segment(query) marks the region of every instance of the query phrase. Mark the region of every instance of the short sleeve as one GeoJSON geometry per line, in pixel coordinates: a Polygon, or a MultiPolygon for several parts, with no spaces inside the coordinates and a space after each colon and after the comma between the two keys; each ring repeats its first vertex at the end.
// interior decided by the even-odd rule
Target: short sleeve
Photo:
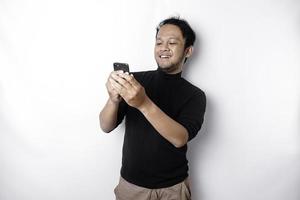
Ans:
{"type": "Polygon", "coordinates": [[[128,106],[126,102],[125,102],[123,98],[119,104],[117,116],[117,120],[116,125],[117,126],[123,121],[125,114],[126,116],[128,106]]]}
{"type": "Polygon", "coordinates": [[[193,139],[196,136],[200,129],[204,120],[204,115],[206,107],[206,97],[204,92],[200,91],[201,92],[198,92],[194,95],[185,103],[180,112],[176,120],[179,123],[184,126],[187,130],[189,135],[188,140],[189,141],[193,139]]]}

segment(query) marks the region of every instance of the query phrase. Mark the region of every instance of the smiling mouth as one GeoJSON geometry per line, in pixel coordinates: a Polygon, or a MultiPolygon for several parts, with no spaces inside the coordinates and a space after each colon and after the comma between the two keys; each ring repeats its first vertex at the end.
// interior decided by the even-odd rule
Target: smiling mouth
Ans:
{"type": "Polygon", "coordinates": [[[166,55],[160,55],[159,57],[163,59],[168,59],[172,56],[166,55]]]}

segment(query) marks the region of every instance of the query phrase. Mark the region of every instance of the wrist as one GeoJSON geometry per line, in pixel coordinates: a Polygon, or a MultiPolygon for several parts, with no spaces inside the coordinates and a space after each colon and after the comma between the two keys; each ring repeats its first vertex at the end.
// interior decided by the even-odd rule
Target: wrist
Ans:
{"type": "Polygon", "coordinates": [[[122,100],[113,100],[112,98],[108,98],[107,104],[108,103],[110,105],[114,106],[118,106],[120,101],[122,100]]]}
{"type": "Polygon", "coordinates": [[[142,114],[146,116],[147,115],[151,112],[153,105],[153,103],[150,98],[146,97],[142,105],[137,108],[142,114]]]}

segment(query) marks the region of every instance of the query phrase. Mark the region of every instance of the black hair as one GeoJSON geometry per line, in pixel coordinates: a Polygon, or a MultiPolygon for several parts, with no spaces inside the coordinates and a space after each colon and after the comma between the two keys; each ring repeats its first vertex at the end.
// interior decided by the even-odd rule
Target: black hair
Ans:
{"type": "Polygon", "coordinates": [[[189,24],[186,20],[182,19],[179,17],[170,17],[160,22],[156,29],[156,37],[161,27],[168,24],[174,25],[178,27],[180,29],[184,39],[185,39],[185,44],[184,48],[186,49],[188,47],[193,46],[193,45],[195,41],[196,37],[195,33],[189,24]]]}

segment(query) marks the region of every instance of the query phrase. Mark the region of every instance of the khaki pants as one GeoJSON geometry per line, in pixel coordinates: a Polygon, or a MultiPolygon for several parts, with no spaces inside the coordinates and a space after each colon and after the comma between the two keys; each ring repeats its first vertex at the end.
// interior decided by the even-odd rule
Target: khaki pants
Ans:
{"type": "Polygon", "coordinates": [[[191,200],[191,195],[190,190],[189,183],[188,179],[182,182],[170,187],[158,189],[150,189],[141,187],[130,183],[121,177],[119,183],[114,190],[116,198],[116,200],[191,200]]]}

